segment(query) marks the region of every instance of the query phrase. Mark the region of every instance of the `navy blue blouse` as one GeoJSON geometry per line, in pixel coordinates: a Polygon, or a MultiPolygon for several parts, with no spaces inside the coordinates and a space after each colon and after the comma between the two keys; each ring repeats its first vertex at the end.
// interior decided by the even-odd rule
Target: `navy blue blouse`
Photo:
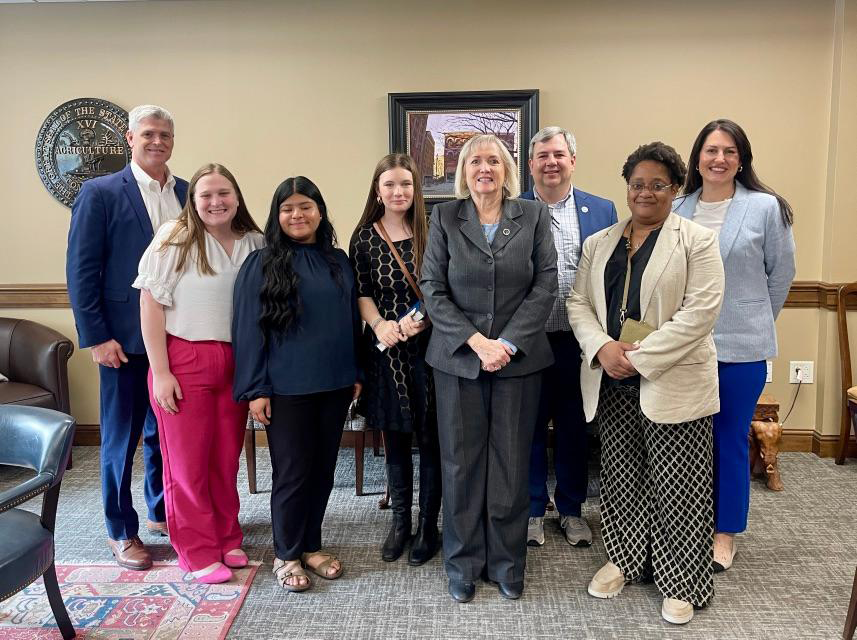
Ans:
{"type": "Polygon", "coordinates": [[[339,389],[352,385],[362,378],[358,362],[358,339],[361,332],[361,320],[357,307],[354,277],[347,255],[340,249],[335,249],[335,255],[342,268],[342,287],[333,280],[328,263],[316,244],[295,244],[292,265],[299,278],[298,291],[302,305],[302,312],[295,325],[279,339],[271,338],[263,348],[263,337],[259,322],[261,311],[260,294],[263,282],[262,259],[267,247],[251,253],[243,264],[235,282],[233,305],[232,341],[235,363],[233,394],[237,402],[273,395],[300,395],[339,389]]]}

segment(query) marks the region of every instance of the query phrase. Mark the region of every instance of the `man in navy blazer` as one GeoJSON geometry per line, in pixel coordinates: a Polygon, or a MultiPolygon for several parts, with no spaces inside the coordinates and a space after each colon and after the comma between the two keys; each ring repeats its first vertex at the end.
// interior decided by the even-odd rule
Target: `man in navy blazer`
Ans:
{"type": "Polygon", "coordinates": [[[551,126],[538,131],[530,142],[529,167],[535,183],[535,189],[522,194],[521,198],[546,202],[551,213],[553,234],[557,255],[559,294],[546,324],[546,333],[554,355],[554,364],[543,372],[539,414],[531,452],[529,480],[530,488],[530,516],[528,530],[528,544],[535,547],[544,544],[543,518],[549,499],[546,482],[547,478],[546,440],[548,422],[552,419],[554,426],[554,458],[557,484],[553,499],[560,516],[560,526],[568,543],[574,546],[589,546],[592,541],[591,529],[580,512],[587,493],[587,432],[580,385],[581,350],[569,324],[566,309],[566,301],[573,286],[582,246],[587,237],[617,222],[617,212],[613,202],[572,187],[572,178],[576,162],[576,143],[573,134],[559,127],[551,126]]]}
{"type": "Polygon", "coordinates": [[[151,556],[138,537],[139,518],[133,507],[130,487],[133,458],[142,434],[145,471],[144,493],[148,508],[148,528],[152,533],[166,535],[161,454],[155,417],[150,407],[147,386],[148,363],[140,327],[139,291],[131,286],[137,275],[139,261],[161,223],[177,217],[187,197],[188,182],[172,176],[166,164],[173,149],[174,127],[172,116],[165,109],[150,104],[131,109],[126,137],[131,149],[132,163],[117,173],[85,181],[73,205],[68,244],[66,271],[68,290],[81,348],[90,347],[93,360],[99,365],[102,498],[110,547],[120,567],[141,570],[151,567],[151,556]]]}

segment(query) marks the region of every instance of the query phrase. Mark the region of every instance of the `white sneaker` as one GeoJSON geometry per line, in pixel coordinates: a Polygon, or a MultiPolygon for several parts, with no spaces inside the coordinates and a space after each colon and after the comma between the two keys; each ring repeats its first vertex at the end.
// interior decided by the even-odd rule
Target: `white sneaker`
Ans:
{"type": "Polygon", "coordinates": [[[607,562],[594,576],[590,582],[587,589],[588,593],[594,597],[598,598],[607,599],[612,598],[620,594],[625,584],[625,578],[623,572],[613,562],[607,562]]]}
{"type": "Polygon", "coordinates": [[[592,532],[586,520],[583,517],[563,515],[560,518],[560,526],[565,536],[566,540],[571,546],[580,547],[589,547],[592,543],[592,532]]]}
{"type": "Polygon", "coordinates": [[[530,517],[528,521],[527,536],[527,546],[540,546],[544,545],[545,541],[543,517],[530,517]]]}
{"type": "Polygon", "coordinates": [[[688,623],[693,618],[694,610],[692,603],[671,598],[664,598],[662,606],[662,616],[664,620],[673,624],[679,625],[688,623]]]}

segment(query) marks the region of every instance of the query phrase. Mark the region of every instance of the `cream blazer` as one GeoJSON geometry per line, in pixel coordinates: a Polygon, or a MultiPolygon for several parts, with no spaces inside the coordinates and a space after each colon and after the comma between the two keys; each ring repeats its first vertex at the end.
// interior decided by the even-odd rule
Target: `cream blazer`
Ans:
{"type": "MultiPolygon", "coordinates": [[[[642,319],[657,329],[641,342],[638,350],[628,352],[628,358],[640,374],[640,405],[645,416],[656,423],[681,423],[719,412],[719,396],[717,360],[712,331],[720,309],[724,287],[724,272],[715,232],[670,212],[661,230],[641,281],[640,304],[642,319]]],[[[606,263],[614,251],[629,220],[624,220],[591,236],[584,244],[574,288],[566,303],[571,326],[582,350],[581,385],[586,418],[590,422],[596,416],[603,371],[595,355],[601,347],[612,340],[606,331],[607,317],[604,277],[606,263]]]]}

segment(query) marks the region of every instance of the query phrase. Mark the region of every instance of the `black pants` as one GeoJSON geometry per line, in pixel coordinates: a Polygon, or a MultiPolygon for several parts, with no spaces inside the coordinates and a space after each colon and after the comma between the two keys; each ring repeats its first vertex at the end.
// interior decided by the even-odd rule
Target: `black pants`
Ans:
{"type": "Polygon", "coordinates": [[[527,526],[529,506],[528,471],[533,432],[538,410],[541,373],[505,378],[483,372],[474,381],[435,370],[439,434],[442,463],[443,493],[443,548],[447,575],[452,580],[475,581],[483,572],[494,582],[513,582],[524,580],[527,526]]]}
{"type": "MultiPolygon", "coordinates": [[[[409,432],[385,431],[384,438],[387,465],[401,468],[401,481],[405,483],[401,493],[406,493],[413,483],[412,436],[415,435],[419,450],[419,461],[420,477],[419,496],[420,516],[433,520],[437,519],[441,503],[441,481],[440,452],[437,432],[435,428],[418,429],[415,434],[409,432]]],[[[388,480],[392,494],[398,487],[391,486],[400,475],[389,473],[388,480]]]]}
{"type": "Polygon", "coordinates": [[[302,553],[318,551],[321,547],[321,527],[332,486],[343,426],[353,392],[351,386],[332,391],[292,396],[274,395],[271,400],[271,422],[266,428],[273,470],[271,505],[273,534],[276,557],[286,561],[300,558],[302,553]]]}

